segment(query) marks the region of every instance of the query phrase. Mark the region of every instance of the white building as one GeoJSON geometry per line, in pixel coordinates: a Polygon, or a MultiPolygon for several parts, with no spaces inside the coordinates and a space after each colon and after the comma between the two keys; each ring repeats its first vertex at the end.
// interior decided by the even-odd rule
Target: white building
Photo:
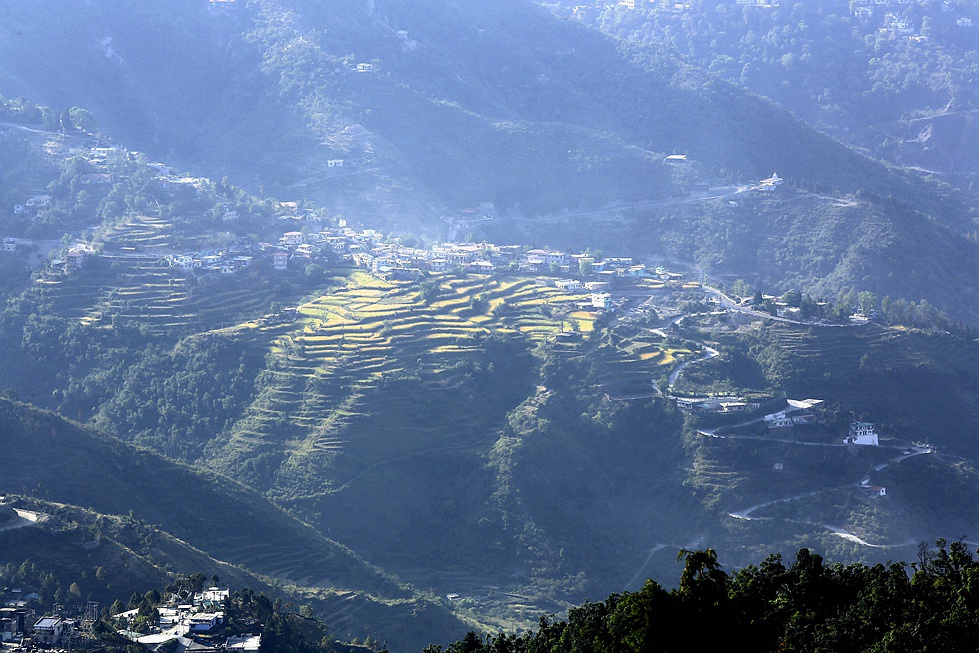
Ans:
{"type": "Polygon", "coordinates": [[[33,631],[33,641],[47,646],[55,646],[61,644],[73,635],[73,627],[72,623],[57,616],[45,616],[40,619],[34,624],[33,631]]]}
{"type": "Polygon", "coordinates": [[[794,422],[792,418],[787,415],[784,411],[771,414],[765,416],[764,421],[769,429],[790,428],[794,426],[794,422]]]}
{"type": "Polygon", "coordinates": [[[238,653],[258,653],[261,646],[261,635],[245,634],[240,636],[227,638],[225,647],[227,651],[238,653]]]}
{"type": "Polygon", "coordinates": [[[873,424],[868,422],[855,422],[850,425],[849,434],[843,440],[843,444],[849,444],[869,446],[879,446],[879,438],[877,433],[873,424]]]}
{"type": "Polygon", "coordinates": [[[301,231],[291,231],[283,234],[283,235],[280,239],[281,243],[292,246],[301,244],[303,241],[303,235],[301,231]]]}
{"type": "Polygon", "coordinates": [[[193,632],[206,632],[223,623],[224,619],[224,612],[201,612],[190,616],[188,620],[189,629],[193,632]]]}
{"type": "Polygon", "coordinates": [[[591,296],[591,306],[604,311],[612,309],[611,295],[608,293],[593,293],[591,296]]]}
{"type": "Polygon", "coordinates": [[[279,271],[286,270],[288,267],[289,253],[284,251],[277,251],[273,253],[273,269],[279,271]]]}

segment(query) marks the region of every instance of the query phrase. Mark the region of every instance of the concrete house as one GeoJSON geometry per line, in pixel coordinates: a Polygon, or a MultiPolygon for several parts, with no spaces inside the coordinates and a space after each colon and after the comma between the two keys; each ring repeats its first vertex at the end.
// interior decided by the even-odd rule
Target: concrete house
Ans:
{"type": "Polygon", "coordinates": [[[292,231],[282,234],[284,235],[280,238],[280,242],[285,245],[291,246],[300,245],[303,241],[303,235],[301,231],[292,231]]]}
{"type": "Polygon", "coordinates": [[[189,627],[192,632],[207,632],[224,622],[224,612],[201,612],[190,616],[188,620],[189,627]]]}
{"type": "Polygon", "coordinates": [[[597,309],[604,311],[611,310],[612,306],[611,295],[608,293],[593,293],[591,296],[591,307],[597,309]]]}
{"type": "Polygon", "coordinates": [[[4,607],[0,609],[0,641],[12,641],[18,633],[24,633],[25,627],[27,610],[23,608],[4,607]]]}
{"type": "Polygon", "coordinates": [[[236,637],[230,637],[226,639],[225,649],[230,652],[241,653],[258,653],[261,647],[261,634],[244,634],[236,637]]]}
{"type": "Polygon", "coordinates": [[[68,640],[74,632],[73,623],[64,619],[59,616],[45,616],[38,620],[33,627],[33,642],[48,646],[57,646],[68,640]]]}
{"type": "Polygon", "coordinates": [[[273,269],[279,271],[287,270],[288,267],[289,253],[281,250],[277,250],[272,254],[273,262],[273,269]]]}
{"type": "Polygon", "coordinates": [[[850,444],[868,446],[879,446],[879,438],[877,433],[873,424],[868,422],[855,422],[850,425],[849,433],[843,440],[843,444],[850,444]]]}

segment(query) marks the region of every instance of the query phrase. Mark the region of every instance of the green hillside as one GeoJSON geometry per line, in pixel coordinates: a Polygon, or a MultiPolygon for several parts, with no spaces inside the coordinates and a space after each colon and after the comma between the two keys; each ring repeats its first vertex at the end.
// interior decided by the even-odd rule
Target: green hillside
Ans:
{"type": "Polygon", "coordinates": [[[632,48],[525,0],[467,2],[239,0],[223,11],[204,1],[9,0],[0,30],[0,94],[0,124],[0,271],[0,428],[5,446],[3,492],[53,517],[46,523],[0,532],[0,562],[12,569],[31,557],[94,593],[117,588],[127,572],[140,587],[196,571],[259,584],[312,607],[340,635],[374,638],[401,652],[457,637],[469,626],[525,631],[579,601],[674,575],[676,550],[712,547],[740,566],[765,553],[813,546],[834,560],[873,562],[913,555],[917,542],[970,534],[977,522],[976,423],[976,212],[958,191],[866,158],[772,104],[685,62],[658,44],[632,48]],[[818,423],[774,434],[762,422],[789,398],[824,398],[818,423]],[[434,236],[519,246],[436,257],[434,236]],[[871,420],[884,434],[881,447],[842,445],[851,420],[871,420]],[[751,308],[703,291],[714,283],[759,297],[751,308]],[[798,321],[773,291],[823,314],[824,322],[798,321]],[[680,410],[673,394],[711,401],[717,412],[680,410]],[[648,267],[597,271],[611,256],[634,257],[648,267]],[[613,294],[561,290],[602,278],[613,294]],[[538,246],[571,265],[529,261],[538,246]],[[720,411],[743,399],[761,404],[745,413],[720,411]],[[81,583],[103,566],[104,585],[81,583]],[[775,171],[785,183],[756,186],[775,171]],[[395,251],[415,257],[390,268],[395,251]],[[480,274],[462,267],[477,255],[480,274]]]}
{"type": "Polygon", "coordinates": [[[941,539],[932,547],[923,542],[913,563],[902,561],[876,565],[828,563],[815,549],[799,548],[790,563],[781,554],[771,554],[739,571],[727,572],[715,550],[681,550],[676,562],[683,565],[677,588],[670,590],[651,580],[641,590],[613,594],[603,601],[586,603],[570,610],[566,618],[542,620],[537,631],[517,636],[506,632],[484,637],[474,632],[446,647],[432,646],[428,652],[469,651],[476,653],[496,653],[550,650],[630,651],[671,650],[715,650],[735,641],[755,651],[811,650],[864,651],[926,650],[933,648],[961,651],[973,650],[979,640],[979,626],[969,605],[972,594],[968,580],[978,567],[969,543],[941,539]]]}
{"type": "MultiPolygon", "coordinates": [[[[9,470],[4,479],[4,486],[52,501],[84,506],[104,515],[112,522],[122,521],[122,533],[108,536],[106,566],[119,587],[127,576],[134,590],[142,583],[157,582],[167,567],[188,573],[210,569],[221,575],[248,580],[253,574],[269,583],[281,584],[313,602],[326,620],[335,615],[338,628],[360,636],[365,630],[384,638],[400,650],[417,649],[437,630],[451,631],[462,627],[446,610],[426,603],[345,548],[325,538],[234,480],[182,466],[145,450],[137,449],[53,415],[7,400],[0,400],[0,429],[4,433],[9,470]],[[143,543],[133,544],[125,529],[145,530],[143,543]],[[112,555],[117,541],[130,548],[112,555]],[[125,526],[134,518],[147,526],[125,526]],[[224,565],[236,566],[224,574],[224,565]]],[[[9,532],[10,548],[4,548],[4,562],[43,561],[45,555],[60,556],[77,540],[88,541],[83,530],[61,536],[66,542],[41,545],[45,538],[60,537],[38,526],[9,532]]],[[[51,558],[55,569],[66,563],[51,558]]],[[[63,574],[83,563],[76,561],[63,574]]],[[[94,561],[100,560],[97,548],[94,561]]]]}
{"type": "Polygon", "coordinates": [[[773,101],[814,126],[890,162],[944,180],[971,194],[976,190],[971,180],[977,164],[975,155],[977,94],[974,82],[976,43],[971,23],[979,18],[974,3],[964,0],[937,3],[855,4],[842,0],[830,0],[817,4],[797,3],[768,6],[721,7],[708,3],[691,3],[681,7],[658,3],[637,3],[634,9],[612,4],[578,8],[574,2],[546,3],[559,13],[614,36],[631,49],[666,50],[690,64],[773,101]]]}
{"type": "Polygon", "coordinates": [[[776,170],[798,185],[816,184],[850,193],[863,188],[910,199],[933,214],[943,201],[942,220],[960,226],[968,209],[940,198],[935,187],[900,177],[815,131],[769,103],[678,62],[670,52],[647,50],[635,57],[622,53],[611,39],[556,17],[526,0],[433,6],[388,1],[373,9],[355,0],[313,6],[288,2],[237,3],[235,10],[215,16],[202,0],[185,0],[163,6],[128,3],[109,10],[98,2],[50,6],[13,2],[0,57],[6,64],[0,90],[55,107],[82,106],[92,110],[104,132],[150,154],[217,179],[227,174],[252,188],[310,197],[343,211],[389,223],[426,225],[442,211],[490,202],[503,214],[533,215],[669,197],[684,191],[663,159],[664,153],[685,152],[709,169],[752,180],[776,170]],[[31,33],[59,34],[58,48],[41,48],[31,33]],[[323,167],[327,161],[343,159],[344,167],[323,167]]]}
{"type": "MultiPolygon", "coordinates": [[[[826,404],[821,425],[796,428],[786,433],[770,432],[761,425],[721,428],[717,439],[687,432],[694,459],[688,483],[706,507],[743,515],[722,525],[728,534],[715,541],[783,541],[785,547],[812,545],[845,558],[869,553],[869,549],[856,547],[832,531],[854,534],[892,557],[912,556],[914,543],[940,537],[945,528],[971,538],[978,516],[974,509],[976,439],[968,425],[974,422],[972,361],[979,352],[971,338],[940,332],[885,328],[879,326],[806,328],[779,324],[758,328],[693,330],[684,334],[695,339],[709,334],[720,356],[702,363],[686,377],[684,392],[696,395],[716,386],[742,391],[762,383],[783,396],[821,398],[826,404]],[[843,447],[839,443],[850,421],[872,421],[882,435],[881,447],[843,447]],[[886,488],[886,497],[872,497],[860,483],[865,480],[886,488]],[[929,454],[903,457],[912,442],[925,443],[919,451],[936,449],[929,454]]],[[[745,418],[712,418],[700,416],[691,425],[701,429],[745,422],[745,418]]]]}
{"type": "MultiPolygon", "coordinates": [[[[533,240],[687,260],[712,273],[784,291],[794,287],[821,297],[862,290],[914,301],[925,299],[957,319],[974,320],[975,211],[955,189],[892,169],[849,149],[767,101],[682,62],[664,45],[653,42],[624,52],[613,40],[521,0],[432,8],[388,1],[372,12],[354,0],[311,6],[286,2],[236,3],[232,12],[211,12],[203,0],[186,0],[161,7],[123,3],[108,15],[100,3],[72,3],[73,12],[22,1],[11,4],[6,40],[0,40],[0,93],[25,96],[54,108],[18,118],[56,129],[60,107],[90,108],[102,132],[155,158],[215,179],[226,177],[268,198],[315,200],[332,215],[355,218],[388,231],[464,236],[439,218],[479,205],[493,218],[470,229],[502,242],[516,233],[533,240]],[[771,196],[737,192],[776,171],[787,182],[771,196]],[[65,33],[57,49],[36,47],[24,33],[65,33]],[[667,165],[664,156],[677,151],[688,155],[688,165],[667,165]],[[144,56],[144,48],[173,53],[171,59],[144,56]],[[160,25],[174,25],[172,39],[160,25]]],[[[206,239],[197,228],[222,229],[207,201],[251,206],[249,221],[230,228],[229,235],[267,234],[273,211],[229,191],[227,182],[207,182],[199,197],[166,198],[155,188],[143,203],[126,204],[127,192],[114,190],[100,202],[93,188],[79,199],[64,170],[58,188],[73,205],[64,220],[56,212],[25,227],[53,238],[91,226],[91,206],[108,223],[126,206],[125,229],[106,228],[107,240],[139,240],[149,253],[206,239]],[[136,221],[159,237],[142,239],[136,221]]],[[[176,326],[183,317],[168,318],[182,291],[178,282],[163,296],[116,294],[118,299],[155,313],[160,323],[176,326]]],[[[44,187],[32,160],[33,181],[18,173],[3,187],[12,201],[22,200],[27,184],[44,187]]]]}

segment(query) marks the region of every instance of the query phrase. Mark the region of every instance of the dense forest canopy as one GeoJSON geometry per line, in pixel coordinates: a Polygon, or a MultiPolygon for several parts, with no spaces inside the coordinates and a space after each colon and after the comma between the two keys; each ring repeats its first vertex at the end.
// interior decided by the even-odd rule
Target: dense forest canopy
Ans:
{"type": "Polygon", "coordinates": [[[817,651],[852,652],[973,651],[979,643],[979,622],[975,616],[976,596],[973,583],[979,564],[965,543],[939,541],[935,550],[922,543],[916,563],[899,562],[869,566],[858,564],[827,564],[820,555],[806,548],[798,551],[788,566],[778,554],[732,573],[724,571],[714,550],[682,550],[678,557],[684,565],[677,587],[669,590],[650,579],[640,591],[611,595],[604,602],[590,603],[571,609],[565,619],[541,619],[538,630],[521,636],[501,634],[484,638],[474,633],[446,647],[435,645],[425,648],[426,653],[600,652],[711,651],[734,646],[754,652],[817,651]]]}

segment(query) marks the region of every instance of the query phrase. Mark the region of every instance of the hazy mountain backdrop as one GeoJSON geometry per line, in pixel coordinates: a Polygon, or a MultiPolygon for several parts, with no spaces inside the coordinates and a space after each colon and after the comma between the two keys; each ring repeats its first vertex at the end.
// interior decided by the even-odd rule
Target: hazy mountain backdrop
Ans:
{"type": "MultiPolygon", "coordinates": [[[[914,555],[917,542],[976,535],[977,445],[979,229],[974,201],[975,41],[967,37],[973,3],[915,2],[885,9],[854,1],[743,8],[734,3],[539,4],[528,0],[133,1],[5,0],[0,34],[0,235],[7,238],[0,262],[0,442],[5,450],[0,492],[54,518],[34,527],[0,531],[0,563],[19,565],[32,554],[68,579],[97,567],[128,568],[140,593],[173,572],[212,573],[312,606],[341,639],[370,636],[401,652],[460,637],[470,627],[524,630],[575,602],[677,575],[677,550],[713,546],[731,566],[811,545],[831,558],[872,562],[914,555]],[[429,249],[446,239],[548,249],[554,257],[588,251],[586,262],[530,268],[480,249],[493,272],[467,273],[461,264],[402,280],[356,258],[372,247],[429,249]],[[613,313],[593,313],[591,296],[554,280],[595,281],[604,256],[646,262],[642,278],[615,277],[613,313]],[[825,400],[818,422],[781,437],[766,430],[762,415],[786,408],[785,398],[825,400]],[[284,233],[350,239],[351,249],[292,250],[285,270],[272,261],[284,233]],[[759,405],[750,416],[682,411],[676,395],[759,405]],[[882,447],[841,446],[851,420],[873,421],[883,434],[882,447]],[[752,309],[704,294],[704,283],[757,301],[752,309]],[[757,185],[774,172],[784,181],[769,193],[757,185]],[[86,545],[84,565],[63,553],[86,545]],[[803,307],[822,321],[792,318],[803,307]]],[[[86,590],[108,598],[127,576],[118,573],[86,590]]]]}

